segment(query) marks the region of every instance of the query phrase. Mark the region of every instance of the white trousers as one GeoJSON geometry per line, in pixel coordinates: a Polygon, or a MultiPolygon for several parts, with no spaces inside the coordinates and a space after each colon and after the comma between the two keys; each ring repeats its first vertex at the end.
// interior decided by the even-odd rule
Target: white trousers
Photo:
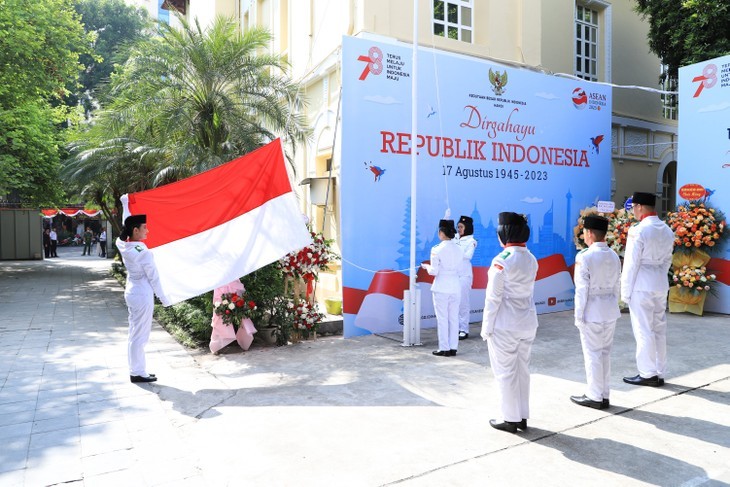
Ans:
{"type": "Polygon", "coordinates": [[[602,323],[586,322],[578,326],[584,356],[587,386],[586,396],[591,400],[600,402],[604,399],[609,399],[610,385],[610,356],[615,330],[616,320],[602,323]]]}
{"type": "Polygon", "coordinates": [[[459,327],[458,323],[459,309],[459,294],[433,292],[433,303],[437,321],[438,349],[443,351],[454,350],[458,350],[458,333],[459,327]]]}
{"type": "Polygon", "coordinates": [[[143,293],[125,294],[129,314],[128,361],[131,376],[148,376],[146,369],[146,362],[144,349],[149,339],[154,308],[154,298],[151,291],[148,296],[143,293]]]}
{"type": "Polygon", "coordinates": [[[459,277],[461,290],[459,306],[459,331],[469,333],[470,313],[470,298],[473,276],[459,277]]]}
{"type": "Polygon", "coordinates": [[[666,312],[667,292],[652,292],[634,291],[631,296],[629,307],[632,327],[637,345],[636,356],[637,368],[641,377],[648,378],[656,376],[663,378],[666,372],[667,362],[666,331],[667,327],[666,312]]]}
{"type": "Polygon", "coordinates": [[[502,416],[504,421],[517,422],[529,418],[530,375],[529,370],[531,347],[536,335],[536,329],[523,331],[512,331],[500,329],[495,329],[493,335],[487,339],[491,366],[500,390],[502,416]]]}

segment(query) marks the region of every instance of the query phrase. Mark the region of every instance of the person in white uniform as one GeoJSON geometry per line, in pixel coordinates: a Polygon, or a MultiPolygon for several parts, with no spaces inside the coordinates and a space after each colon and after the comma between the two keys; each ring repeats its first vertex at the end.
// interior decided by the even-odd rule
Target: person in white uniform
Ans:
{"type": "Polygon", "coordinates": [[[456,233],[453,220],[440,220],[438,235],[441,242],[432,248],[430,256],[430,264],[423,263],[422,267],[431,275],[435,277],[431,288],[435,312],[437,320],[438,348],[433,354],[439,356],[455,356],[458,350],[459,310],[460,288],[458,272],[463,258],[463,253],[454,240],[456,233]]]}
{"type": "Polygon", "coordinates": [[[583,396],[570,396],[571,401],[579,405],[603,410],[610,406],[610,353],[612,347],[616,322],[620,316],[619,300],[621,264],[618,255],[604,242],[609,223],[606,217],[589,215],[583,219],[583,239],[589,247],[583,250],[576,256],[574,276],[575,286],[575,324],[579,331],[585,363],[587,390],[583,396]]]}
{"type": "Polygon", "coordinates": [[[156,375],[147,373],[144,349],[149,339],[154,309],[154,295],[155,293],[164,305],[168,306],[169,302],[161,288],[158,272],[154,262],[153,255],[142,241],[147,237],[148,231],[146,223],[146,215],[134,215],[126,218],[122,235],[115,241],[127,271],[127,278],[124,296],[127,304],[129,314],[128,359],[131,383],[157,381],[156,375]]]}
{"type": "Polygon", "coordinates": [[[473,218],[466,216],[461,216],[458,222],[457,227],[458,236],[457,243],[464,253],[459,272],[460,287],[461,291],[459,310],[459,340],[467,339],[469,335],[470,309],[470,299],[473,280],[473,273],[471,261],[478,243],[473,236],[473,218]]]}
{"type": "Polygon", "coordinates": [[[491,366],[500,390],[502,421],[490,420],[490,425],[499,430],[515,433],[518,429],[525,430],[529,416],[530,375],[529,370],[531,347],[535,337],[538,324],[533,295],[538,266],[537,261],[526,246],[531,232],[524,216],[516,213],[504,212],[499,214],[497,234],[504,250],[493,259],[489,269],[481,336],[487,342],[491,366]]]}
{"type": "Polygon", "coordinates": [[[632,198],[634,216],[640,221],[629,229],[627,239],[621,283],[621,298],[629,307],[632,327],[637,345],[636,358],[638,372],[636,376],[623,378],[624,382],[635,385],[658,387],[663,385],[667,366],[666,331],[667,327],[666,312],[668,289],[668,272],[671,266],[674,243],[674,233],[657,215],[655,211],[656,196],[650,193],[636,192],[632,198]]]}

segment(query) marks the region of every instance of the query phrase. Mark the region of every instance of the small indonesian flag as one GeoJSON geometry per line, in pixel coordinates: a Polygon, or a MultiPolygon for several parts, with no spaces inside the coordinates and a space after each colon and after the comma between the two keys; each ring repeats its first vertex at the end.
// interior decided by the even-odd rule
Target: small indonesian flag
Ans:
{"type": "Polygon", "coordinates": [[[149,233],[145,243],[154,255],[162,288],[172,305],[228,283],[277,260],[290,252],[301,249],[311,243],[311,238],[292,191],[284,160],[281,142],[276,140],[269,144],[244,156],[195,176],[150,190],[122,196],[125,218],[130,215],[146,214],[149,233]]]}

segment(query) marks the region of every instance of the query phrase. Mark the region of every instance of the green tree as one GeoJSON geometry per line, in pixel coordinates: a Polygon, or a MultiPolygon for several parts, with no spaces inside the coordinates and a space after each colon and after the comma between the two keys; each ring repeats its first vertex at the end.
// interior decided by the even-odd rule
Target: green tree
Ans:
{"type": "Polygon", "coordinates": [[[80,86],[67,101],[71,106],[81,102],[87,119],[103,98],[102,88],[106,86],[116,65],[122,65],[128,59],[131,46],[146,35],[152,24],[145,10],[128,4],[123,0],[79,0],[74,7],[80,16],[86,32],[96,35],[92,54],[83,54],[80,59],[84,67],[80,77],[80,86]]]}
{"type": "Polygon", "coordinates": [[[726,0],[636,0],[636,10],[648,19],[650,28],[648,36],[650,49],[661,58],[668,67],[667,75],[671,78],[677,78],[679,67],[726,55],[730,52],[730,1],[726,0]]]}
{"type": "Polygon", "coordinates": [[[285,73],[286,63],[280,56],[266,53],[271,36],[267,31],[255,28],[241,34],[234,20],[220,17],[204,31],[198,23],[191,24],[179,16],[181,28],[161,24],[161,36],[140,44],[119,74],[112,77],[112,93],[116,100],[109,106],[110,127],[127,127],[131,137],[166,152],[170,164],[161,174],[183,176],[199,172],[249,152],[278,137],[282,137],[293,152],[296,143],[306,140],[307,133],[301,113],[302,103],[297,85],[291,82],[285,73]]]}
{"type": "Polygon", "coordinates": [[[22,0],[0,0],[0,196],[12,195],[13,199],[29,204],[50,204],[58,200],[61,192],[58,188],[59,150],[62,139],[59,123],[71,115],[64,107],[57,106],[59,101],[77,81],[80,70],[79,55],[89,52],[93,37],[85,33],[71,0],[48,0],[41,2],[22,0]]]}
{"type": "Polygon", "coordinates": [[[147,189],[198,173],[251,151],[279,135],[292,144],[305,139],[307,133],[297,112],[300,107],[297,87],[283,75],[284,61],[279,57],[261,53],[271,36],[260,29],[241,35],[233,21],[220,18],[204,32],[197,23],[193,27],[181,18],[181,30],[161,25],[161,36],[139,40],[126,64],[112,75],[111,92],[113,99],[87,127],[80,129],[70,147],[71,157],[65,162],[63,173],[79,192],[102,209],[109,220],[119,224],[121,216],[119,198],[122,194],[147,189]]]}

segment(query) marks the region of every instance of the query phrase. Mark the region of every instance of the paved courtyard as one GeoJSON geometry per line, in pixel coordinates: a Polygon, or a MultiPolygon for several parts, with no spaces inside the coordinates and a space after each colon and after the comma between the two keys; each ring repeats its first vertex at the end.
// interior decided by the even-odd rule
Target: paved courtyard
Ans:
{"type": "MultiPolygon", "coordinates": [[[[41,261],[0,261],[0,456],[0,486],[142,486],[342,486],[605,485],[730,486],[730,320],[726,315],[669,315],[669,374],[664,388],[635,387],[621,383],[621,376],[635,374],[633,338],[627,313],[618,322],[613,357],[611,409],[595,410],[572,405],[568,396],[584,392],[584,370],[578,335],[569,312],[542,315],[533,353],[531,415],[528,432],[513,435],[492,429],[487,420],[498,417],[497,390],[489,367],[486,344],[476,337],[462,342],[456,358],[432,357],[436,341],[433,330],[423,330],[424,347],[401,348],[399,336],[328,337],[276,349],[255,344],[250,351],[213,356],[204,351],[187,351],[155,323],[147,352],[149,368],[160,380],[151,384],[130,384],[126,363],[126,310],[121,286],[108,274],[110,261],[81,255],[80,248],[59,248],[60,258],[41,261]]],[[[472,325],[472,337],[478,336],[478,325],[472,325]]]]}

